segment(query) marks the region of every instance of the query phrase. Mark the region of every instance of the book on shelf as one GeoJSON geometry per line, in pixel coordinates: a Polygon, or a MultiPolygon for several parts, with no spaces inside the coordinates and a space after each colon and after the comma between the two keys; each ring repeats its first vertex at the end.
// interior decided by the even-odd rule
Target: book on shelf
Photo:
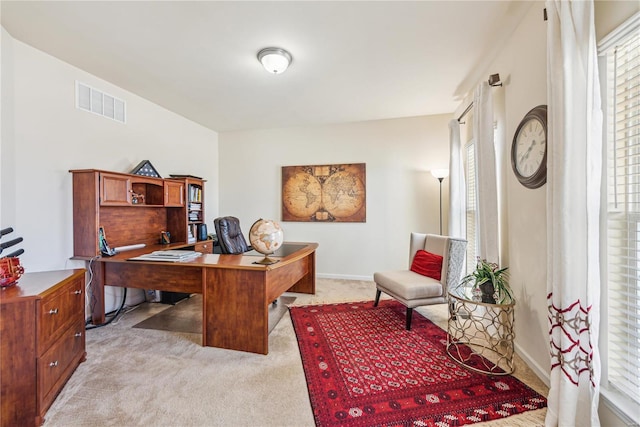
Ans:
{"type": "Polygon", "coordinates": [[[202,191],[201,187],[194,185],[190,185],[189,188],[189,201],[192,202],[201,202],[202,200],[202,191]]]}
{"type": "Polygon", "coordinates": [[[196,232],[196,226],[195,224],[191,224],[188,229],[188,233],[187,242],[190,243],[195,243],[196,241],[196,236],[195,238],[196,232]]]}
{"type": "Polygon", "coordinates": [[[170,174],[169,176],[172,178],[192,178],[201,180],[203,178],[197,176],[186,174],[170,174]]]}

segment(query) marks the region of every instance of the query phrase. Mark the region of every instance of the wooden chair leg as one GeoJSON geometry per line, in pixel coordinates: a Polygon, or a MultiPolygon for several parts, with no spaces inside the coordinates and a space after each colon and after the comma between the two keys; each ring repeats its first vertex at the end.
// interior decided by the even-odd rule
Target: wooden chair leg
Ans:
{"type": "Polygon", "coordinates": [[[376,295],[374,305],[374,307],[377,307],[378,305],[381,294],[381,291],[378,289],[377,288],[376,295]]]}
{"type": "Polygon", "coordinates": [[[406,313],[406,330],[410,330],[411,328],[411,324],[412,318],[413,308],[407,308],[406,313]]]}

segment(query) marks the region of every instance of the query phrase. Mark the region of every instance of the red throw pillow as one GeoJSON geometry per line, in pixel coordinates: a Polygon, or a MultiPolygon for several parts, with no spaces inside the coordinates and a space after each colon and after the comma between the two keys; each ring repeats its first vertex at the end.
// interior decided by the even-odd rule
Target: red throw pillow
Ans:
{"type": "Polygon", "coordinates": [[[443,258],[442,256],[428,252],[424,250],[418,250],[413,260],[410,270],[417,273],[437,280],[441,280],[441,274],[443,258]]]}

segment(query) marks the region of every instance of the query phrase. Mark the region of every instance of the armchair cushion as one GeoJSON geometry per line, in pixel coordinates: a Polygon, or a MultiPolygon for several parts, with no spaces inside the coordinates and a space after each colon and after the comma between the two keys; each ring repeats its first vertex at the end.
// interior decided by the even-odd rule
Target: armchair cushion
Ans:
{"type": "Polygon", "coordinates": [[[444,292],[443,286],[440,281],[408,270],[395,270],[397,271],[375,272],[374,279],[378,286],[383,288],[391,294],[399,297],[404,300],[416,300],[428,298],[442,297],[444,292]]]}
{"type": "Polygon", "coordinates": [[[441,280],[443,256],[439,255],[423,250],[418,250],[413,260],[410,270],[421,275],[429,277],[439,281],[441,280]]]}

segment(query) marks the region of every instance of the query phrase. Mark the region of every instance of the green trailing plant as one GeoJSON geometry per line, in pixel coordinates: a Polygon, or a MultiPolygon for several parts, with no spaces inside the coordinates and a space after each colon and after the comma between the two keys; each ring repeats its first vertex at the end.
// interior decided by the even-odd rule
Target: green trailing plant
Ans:
{"type": "Polygon", "coordinates": [[[460,285],[465,285],[468,283],[473,283],[474,288],[481,289],[483,293],[482,300],[484,302],[495,303],[494,293],[498,295],[498,301],[501,303],[505,301],[507,297],[514,300],[509,284],[509,278],[508,267],[499,268],[498,264],[489,262],[485,259],[478,258],[476,269],[470,274],[462,278],[460,285]]]}

